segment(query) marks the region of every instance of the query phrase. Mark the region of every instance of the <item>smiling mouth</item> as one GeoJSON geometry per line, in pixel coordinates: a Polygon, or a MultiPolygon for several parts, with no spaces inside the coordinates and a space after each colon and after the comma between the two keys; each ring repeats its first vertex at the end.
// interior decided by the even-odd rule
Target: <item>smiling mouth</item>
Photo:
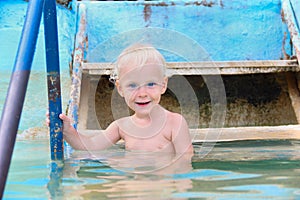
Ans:
{"type": "Polygon", "coordinates": [[[149,101],[145,102],[136,102],[136,104],[142,106],[147,105],[151,102],[149,101]]]}

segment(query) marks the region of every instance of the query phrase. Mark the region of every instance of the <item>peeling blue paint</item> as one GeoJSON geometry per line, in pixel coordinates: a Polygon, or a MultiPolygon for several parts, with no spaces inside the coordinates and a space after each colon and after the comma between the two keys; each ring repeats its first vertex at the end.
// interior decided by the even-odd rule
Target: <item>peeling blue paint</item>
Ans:
{"type": "MultiPolygon", "coordinates": [[[[88,62],[111,62],[111,60],[99,57],[99,52],[106,50],[101,44],[113,37],[123,37],[122,33],[148,27],[162,28],[168,30],[176,31],[187,36],[203,47],[209,54],[212,60],[220,61],[233,60],[276,60],[283,59],[285,54],[292,55],[292,49],[289,42],[290,38],[286,24],[282,22],[281,13],[281,0],[254,0],[252,1],[206,1],[210,6],[201,5],[201,4],[186,3],[191,1],[155,2],[84,2],[87,9],[87,30],[89,39],[88,62]]],[[[145,35],[143,39],[133,34],[130,38],[124,38],[124,44],[118,44],[119,49],[115,49],[114,56],[116,58],[121,49],[128,45],[128,41],[135,41],[148,40],[145,35]]],[[[168,61],[182,61],[182,59],[173,55],[165,55],[168,61]]],[[[171,42],[166,38],[165,43],[171,42]]]]}

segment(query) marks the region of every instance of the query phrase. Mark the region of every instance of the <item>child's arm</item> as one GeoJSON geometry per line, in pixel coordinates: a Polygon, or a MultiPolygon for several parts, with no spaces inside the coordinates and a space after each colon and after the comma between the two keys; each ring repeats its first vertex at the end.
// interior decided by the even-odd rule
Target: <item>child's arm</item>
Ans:
{"type": "Polygon", "coordinates": [[[184,117],[179,114],[175,113],[172,113],[172,124],[174,128],[173,127],[172,136],[172,142],[173,142],[176,153],[180,153],[178,154],[185,153],[193,153],[193,149],[192,142],[190,136],[188,125],[184,117]]]}
{"type": "Polygon", "coordinates": [[[101,150],[109,147],[114,144],[119,140],[120,140],[119,130],[117,125],[114,121],[106,130],[101,131],[100,129],[99,131],[100,133],[96,135],[92,136],[88,136],[78,133],[76,129],[71,125],[71,121],[66,115],[62,114],[58,115],[62,121],[63,119],[63,130],[64,138],[74,149],[81,150],[101,150]]]}

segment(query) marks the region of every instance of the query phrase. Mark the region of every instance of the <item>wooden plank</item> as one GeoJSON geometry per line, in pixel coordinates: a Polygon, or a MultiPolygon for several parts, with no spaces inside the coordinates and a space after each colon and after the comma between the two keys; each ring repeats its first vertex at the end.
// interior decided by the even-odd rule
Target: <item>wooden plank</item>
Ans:
{"type": "MultiPolygon", "coordinates": [[[[167,63],[167,74],[171,76],[172,75],[223,75],[246,74],[264,73],[268,73],[289,72],[287,71],[295,72],[299,72],[300,70],[297,60],[265,60],[261,61],[233,61],[199,62],[171,62],[167,63]]],[[[83,72],[92,75],[110,75],[114,67],[113,63],[83,63],[83,72]]]]}

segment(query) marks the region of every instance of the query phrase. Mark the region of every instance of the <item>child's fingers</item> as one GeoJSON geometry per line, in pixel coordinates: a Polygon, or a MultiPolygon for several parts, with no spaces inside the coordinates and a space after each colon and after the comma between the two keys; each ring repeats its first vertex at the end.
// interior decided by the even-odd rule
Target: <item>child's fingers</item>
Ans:
{"type": "Polygon", "coordinates": [[[49,118],[46,118],[45,121],[47,126],[49,126],[50,122],[49,118]]]}
{"type": "Polygon", "coordinates": [[[63,113],[59,115],[59,117],[63,122],[63,130],[64,134],[68,132],[73,132],[73,128],[74,129],[72,125],[71,124],[71,119],[64,114],[63,113]]]}
{"type": "Polygon", "coordinates": [[[70,121],[70,120],[65,114],[61,113],[59,116],[59,118],[65,122],[66,121],[70,121]]]}
{"type": "Polygon", "coordinates": [[[46,126],[48,126],[49,128],[50,122],[49,115],[49,111],[48,108],[45,114],[46,118],[45,119],[46,126]]]}
{"type": "Polygon", "coordinates": [[[64,114],[60,114],[59,117],[63,122],[64,125],[69,125],[70,126],[71,125],[71,121],[70,118],[69,118],[64,114]]]}
{"type": "MultiPolygon", "coordinates": [[[[60,114],[59,117],[62,121],[63,120],[64,123],[69,122],[70,122],[69,118],[65,115],[64,114],[60,114]]],[[[50,115],[48,110],[46,113],[46,117],[45,122],[48,127],[50,126],[50,117],[49,119],[50,115]]]]}

